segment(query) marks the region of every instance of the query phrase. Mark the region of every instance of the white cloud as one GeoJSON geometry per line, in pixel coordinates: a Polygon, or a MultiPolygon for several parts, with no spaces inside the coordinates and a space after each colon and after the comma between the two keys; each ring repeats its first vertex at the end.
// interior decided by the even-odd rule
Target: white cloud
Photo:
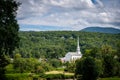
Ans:
{"type": "Polygon", "coordinates": [[[18,23],[24,25],[42,25],[55,26],[63,28],[64,26],[65,30],[67,28],[69,28],[69,30],[77,30],[81,29],[85,27],[92,26],[103,26],[108,27],[106,26],[113,27],[120,27],[120,16],[119,18],[120,11],[118,7],[119,7],[119,0],[99,0],[93,0],[97,2],[97,5],[95,4],[90,0],[17,0],[20,1],[22,4],[18,11],[17,20],[18,18],[18,23]],[[112,7],[111,5],[112,3],[112,7]]]}

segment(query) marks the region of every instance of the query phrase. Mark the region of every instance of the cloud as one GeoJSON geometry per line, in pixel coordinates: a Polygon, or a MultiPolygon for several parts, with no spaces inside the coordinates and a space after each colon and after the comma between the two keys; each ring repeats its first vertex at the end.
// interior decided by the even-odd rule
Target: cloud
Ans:
{"type": "Polygon", "coordinates": [[[17,17],[18,21],[23,30],[23,27],[27,26],[26,29],[30,25],[36,25],[37,27],[34,26],[30,28],[32,29],[35,28],[34,30],[38,27],[42,25],[45,25],[43,29],[47,26],[48,29],[46,30],[58,29],[75,30],[79,30],[89,26],[100,26],[111,27],[115,27],[120,28],[119,23],[120,25],[120,16],[119,18],[120,10],[119,11],[120,4],[119,6],[120,0],[16,0],[18,1],[22,3],[22,4],[19,8],[17,17]],[[52,27],[53,26],[55,27],[52,27]]]}

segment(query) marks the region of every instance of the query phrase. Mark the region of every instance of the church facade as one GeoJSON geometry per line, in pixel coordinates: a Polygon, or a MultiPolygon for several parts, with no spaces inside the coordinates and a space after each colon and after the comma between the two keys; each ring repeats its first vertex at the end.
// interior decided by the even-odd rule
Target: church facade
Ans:
{"type": "Polygon", "coordinates": [[[64,56],[66,57],[61,58],[61,61],[64,62],[71,62],[81,58],[82,56],[80,49],[79,42],[79,37],[77,43],[77,48],[76,52],[69,52],[64,56]]]}

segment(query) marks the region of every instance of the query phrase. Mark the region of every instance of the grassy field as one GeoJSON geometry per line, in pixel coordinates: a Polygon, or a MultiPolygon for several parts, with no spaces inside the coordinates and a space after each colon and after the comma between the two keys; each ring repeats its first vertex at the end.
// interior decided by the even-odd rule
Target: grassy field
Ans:
{"type": "MultiPolygon", "coordinates": [[[[47,74],[62,74],[69,75],[73,75],[74,77],[74,73],[65,72],[61,70],[62,71],[57,71],[53,70],[55,71],[51,71],[44,73],[47,74]]],[[[98,79],[101,80],[120,80],[120,78],[100,78],[102,79],[98,79]]]]}
{"type": "Polygon", "coordinates": [[[70,75],[74,75],[74,73],[72,73],[61,71],[51,71],[49,72],[44,73],[47,74],[59,74],[70,75]]]}
{"type": "Polygon", "coordinates": [[[33,80],[33,78],[38,77],[40,76],[36,74],[26,73],[13,73],[11,74],[6,74],[6,80],[33,80]]]}
{"type": "MultiPolygon", "coordinates": [[[[19,80],[33,80],[33,77],[38,77],[39,79],[39,75],[37,75],[35,74],[30,76],[30,73],[21,73],[23,74],[19,73],[14,73],[16,74],[6,74],[7,80],[16,80],[14,79],[19,80]]],[[[61,71],[57,71],[53,70],[55,71],[51,71],[44,73],[48,76],[50,76],[55,77],[53,76],[57,77],[55,75],[59,74],[63,74],[67,76],[74,76],[74,73],[72,73],[61,71]]],[[[101,78],[97,80],[120,80],[120,78],[115,77],[113,78],[101,78]]],[[[59,78],[59,75],[58,76],[59,78]]]]}
{"type": "Polygon", "coordinates": [[[120,80],[120,78],[101,78],[103,79],[98,79],[101,80],[120,80]]]}

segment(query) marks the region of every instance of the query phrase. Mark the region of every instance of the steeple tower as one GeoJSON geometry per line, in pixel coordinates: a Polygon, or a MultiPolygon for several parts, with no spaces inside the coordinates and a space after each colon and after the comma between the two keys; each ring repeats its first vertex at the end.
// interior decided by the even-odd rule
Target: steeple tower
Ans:
{"type": "Polygon", "coordinates": [[[78,36],[77,45],[77,54],[81,54],[80,49],[79,42],[79,38],[78,36]]]}

